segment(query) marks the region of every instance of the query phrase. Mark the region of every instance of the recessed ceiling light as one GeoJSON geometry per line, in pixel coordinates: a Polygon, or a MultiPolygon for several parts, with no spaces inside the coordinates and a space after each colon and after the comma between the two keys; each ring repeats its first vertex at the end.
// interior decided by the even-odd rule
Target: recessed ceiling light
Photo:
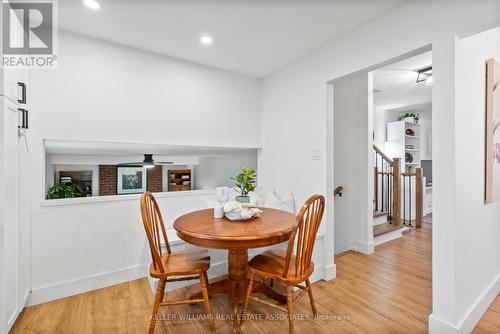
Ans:
{"type": "Polygon", "coordinates": [[[213,38],[209,35],[203,35],[200,39],[201,43],[204,45],[212,45],[213,43],[213,38]]]}
{"type": "Polygon", "coordinates": [[[94,10],[97,10],[101,8],[101,7],[100,3],[95,0],[84,0],[84,4],[88,7],[94,10]]]}

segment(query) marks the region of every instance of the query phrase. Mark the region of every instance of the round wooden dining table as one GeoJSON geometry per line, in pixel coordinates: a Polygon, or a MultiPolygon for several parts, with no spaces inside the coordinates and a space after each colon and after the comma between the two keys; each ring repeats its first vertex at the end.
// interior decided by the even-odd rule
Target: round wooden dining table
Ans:
{"type": "MultiPolygon", "coordinates": [[[[237,332],[238,324],[238,307],[243,303],[246,289],[248,285],[247,271],[248,249],[268,246],[278,244],[289,239],[296,221],[295,215],[285,211],[263,207],[263,212],[260,217],[245,221],[231,221],[226,218],[214,218],[213,209],[206,209],[193,212],[181,216],[175,220],[174,227],[179,237],[188,243],[207,248],[228,250],[228,275],[227,279],[208,284],[208,294],[226,293],[232,306],[233,318],[233,332],[237,332]]],[[[265,284],[261,284],[253,291],[261,292],[283,304],[286,304],[286,297],[276,292],[265,284]]],[[[201,298],[201,292],[191,296],[191,298],[201,298]]]]}

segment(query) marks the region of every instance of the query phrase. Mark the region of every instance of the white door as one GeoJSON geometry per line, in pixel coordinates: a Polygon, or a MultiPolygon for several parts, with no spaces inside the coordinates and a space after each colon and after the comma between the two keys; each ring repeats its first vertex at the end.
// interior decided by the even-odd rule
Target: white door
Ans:
{"type": "Polygon", "coordinates": [[[4,210],[3,218],[4,232],[3,246],[4,268],[3,276],[4,284],[3,290],[4,318],[7,324],[7,329],[10,329],[18,314],[19,276],[19,227],[18,204],[18,184],[17,180],[18,162],[17,156],[18,150],[18,114],[17,105],[8,99],[4,98],[3,119],[3,152],[2,161],[4,170],[3,177],[5,186],[3,190],[4,200],[3,206],[4,210]]]}
{"type": "Polygon", "coordinates": [[[28,165],[28,152],[25,138],[18,135],[19,114],[18,105],[7,98],[1,98],[3,102],[0,105],[3,106],[1,110],[2,123],[1,130],[2,138],[0,142],[2,146],[1,154],[3,171],[2,175],[3,185],[2,193],[3,221],[3,235],[0,243],[1,263],[0,281],[2,285],[2,289],[0,303],[3,314],[0,318],[4,323],[0,323],[0,332],[8,332],[14,323],[17,317],[26,304],[30,291],[30,219],[28,165]]]}
{"type": "Polygon", "coordinates": [[[31,240],[30,235],[30,217],[29,184],[30,186],[28,169],[29,163],[28,159],[29,157],[28,142],[26,136],[18,136],[17,157],[18,161],[17,166],[18,176],[17,180],[18,184],[18,188],[17,193],[18,197],[17,201],[18,205],[18,222],[19,244],[19,276],[18,281],[19,287],[17,299],[18,299],[18,311],[21,311],[26,305],[31,289],[30,260],[30,244],[31,240]]]}

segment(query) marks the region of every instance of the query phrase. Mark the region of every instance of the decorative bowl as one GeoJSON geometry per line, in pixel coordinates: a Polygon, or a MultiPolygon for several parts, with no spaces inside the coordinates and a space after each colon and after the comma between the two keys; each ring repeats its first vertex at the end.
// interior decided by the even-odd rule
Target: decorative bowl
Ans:
{"type": "Polygon", "coordinates": [[[226,218],[232,221],[238,221],[249,220],[260,216],[263,211],[259,209],[253,205],[249,203],[240,203],[235,201],[233,202],[229,202],[224,205],[224,213],[226,218]]]}
{"type": "Polygon", "coordinates": [[[228,212],[230,213],[225,213],[225,217],[231,221],[241,221],[250,220],[256,218],[256,216],[250,217],[243,217],[240,212],[228,212]]]}

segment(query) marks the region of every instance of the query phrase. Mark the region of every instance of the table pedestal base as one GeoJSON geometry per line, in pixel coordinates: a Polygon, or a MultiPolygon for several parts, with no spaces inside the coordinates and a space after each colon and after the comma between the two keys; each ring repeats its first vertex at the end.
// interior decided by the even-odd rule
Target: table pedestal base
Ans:
{"type": "MultiPolygon", "coordinates": [[[[242,249],[240,250],[229,250],[228,255],[228,278],[226,279],[209,284],[207,288],[209,296],[216,294],[227,294],[232,307],[233,319],[233,333],[238,332],[239,323],[238,318],[239,312],[239,308],[244,301],[249,281],[247,277],[248,269],[247,265],[248,261],[248,249],[242,249]]],[[[286,296],[275,291],[269,286],[265,284],[261,284],[253,290],[254,292],[263,293],[267,296],[277,301],[282,304],[286,304],[287,302],[286,296]]],[[[202,298],[202,293],[199,292],[192,295],[189,299],[195,299],[202,298]]]]}

